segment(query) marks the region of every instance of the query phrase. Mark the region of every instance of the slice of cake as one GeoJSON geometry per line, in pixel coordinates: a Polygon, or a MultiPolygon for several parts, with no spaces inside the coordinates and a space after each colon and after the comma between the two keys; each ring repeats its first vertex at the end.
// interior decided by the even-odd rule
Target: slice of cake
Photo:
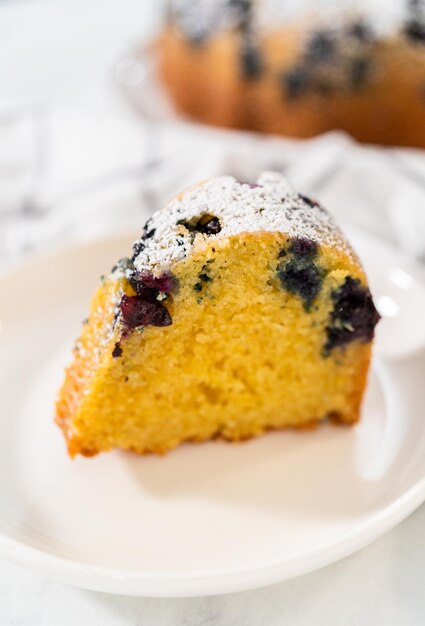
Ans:
{"type": "Polygon", "coordinates": [[[66,436],[70,455],[90,455],[116,447],[137,451],[162,453],[185,441],[200,441],[217,437],[239,441],[270,429],[309,426],[330,418],[345,423],[357,422],[368,370],[375,325],[379,319],[360,262],[327,212],[316,202],[294,192],[280,174],[263,173],[256,184],[243,183],[230,176],[217,177],[186,190],[147,222],[140,240],[135,243],[132,258],[122,258],[102,282],[93,297],[90,314],[79,339],[57,403],[56,420],[66,436]]]}

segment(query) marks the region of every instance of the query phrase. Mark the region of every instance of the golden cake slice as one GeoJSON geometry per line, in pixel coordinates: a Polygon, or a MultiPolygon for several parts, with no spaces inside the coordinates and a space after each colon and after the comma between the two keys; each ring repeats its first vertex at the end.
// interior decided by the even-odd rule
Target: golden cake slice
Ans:
{"type": "Polygon", "coordinates": [[[163,453],[185,441],[200,441],[218,437],[239,441],[270,429],[308,426],[330,418],[346,423],[357,422],[368,370],[375,325],[378,318],[361,264],[328,213],[317,203],[293,191],[281,174],[263,173],[256,184],[243,183],[230,176],[217,177],[185,191],[146,223],[141,239],[135,243],[132,258],[121,259],[94,293],[89,317],[80,336],[57,403],[56,420],[67,438],[69,454],[91,455],[116,447],[141,452],[163,453]]]}

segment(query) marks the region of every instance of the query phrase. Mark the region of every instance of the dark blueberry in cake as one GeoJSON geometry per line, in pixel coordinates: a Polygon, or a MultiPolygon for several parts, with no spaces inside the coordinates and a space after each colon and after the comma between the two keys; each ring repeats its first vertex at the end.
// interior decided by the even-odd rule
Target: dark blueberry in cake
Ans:
{"type": "Polygon", "coordinates": [[[289,99],[296,99],[305,94],[310,85],[310,78],[306,70],[301,67],[296,67],[286,72],[284,72],[281,77],[281,81],[285,96],[289,99]]]}
{"type": "Polygon", "coordinates": [[[309,259],[313,259],[317,255],[318,249],[318,244],[314,241],[310,239],[302,237],[296,237],[291,239],[288,250],[292,254],[297,257],[304,257],[309,259]]]}
{"type": "Polygon", "coordinates": [[[216,217],[211,217],[211,218],[197,226],[198,231],[207,235],[213,235],[218,234],[221,230],[220,220],[216,217]]]}
{"type": "Polygon", "coordinates": [[[324,352],[327,356],[333,348],[345,345],[355,340],[370,342],[374,336],[374,329],[381,316],[376,309],[369,289],[361,284],[359,280],[348,276],[342,285],[331,294],[334,306],[327,329],[327,340],[324,347],[324,352]]]}
{"type": "Polygon", "coordinates": [[[351,37],[357,41],[366,43],[373,40],[373,32],[370,26],[363,20],[358,20],[348,25],[346,32],[347,36],[351,37]]]}
{"type": "Polygon", "coordinates": [[[143,297],[138,295],[134,296],[123,295],[120,306],[123,323],[127,329],[131,330],[143,326],[150,326],[164,327],[172,324],[171,316],[163,304],[157,300],[153,301],[146,301],[143,297]]]}
{"type": "Polygon", "coordinates": [[[165,272],[158,277],[156,277],[151,273],[147,271],[144,271],[139,274],[141,283],[147,287],[153,289],[160,291],[158,292],[168,293],[172,291],[175,286],[175,277],[170,273],[165,272]]]}
{"type": "Polygon", "coordinates": [[[322,270],[314,265],[314,263],[299,262],[295,259],[290,261],[282,268],[278,269],[278,276],[284,288],[289,292],[302,298],[305,310],[309,311],[320,290],[323,278],[323,274],[322,270]]]}
{"type": "Polygon", "coordinates": [[[305,203],[312,208],[316,208],[320,207],[320,204],[316,201],[304,195],[300,194],[298,194],[301,200],[305,203]]]}
{"type": "Polygon", "coordinates": [[[148,239],[154,236],[156,229],[151,227],[152,220],[150,219],[145,223],[142,234],[141,239],[144,240],[148,239]]]}
{"type": "Polygon", "coordinates": [[[425,22],[417,20],[411,20],[405,25],[404,32],[405,36],[412,41],[416,43],[421,43],[425,44],[425,22]]]}
{"type": "Polygon", "coordinates": [[[191,232],[197,232],[208,235],[213,235],[218,234],[221,230],[221,226],[220,222],[218,218],[209,214],[205,214],[199,218],[192,220],[179,220],[176,224],[182,225],[191,232]]]}
{"type": "Polygon", "coordinates": [[[240,57],[240,68],[242,76],[247,79],[250,80],[258,78],[261,74],[263,70],[263,63],[261,54],[257,47],[250,42],[243,41],[241,46],[240,57]]]}
{"type": "Polygon", "coordinates": [[[129,278],[130,282],[139,297],[149,302],[154,302],[157,300],[160,293],[169,293],[177,286],[175,277],[169,273],[164,273],[158,277],[154,277],[150,272],[145,271],[141,272],[133,271],[129,278]]]}
{"type": "Polygon", "coordinates": [[[145,301],[153,302],[157,300],[159,293],[157,289],[147,287],[140,281],[136,272],[130,276],[129,280],[131,284],[136,292],[138,296],[142,297],[145,301]]]}
{"type": "Polygon", "coordinates": [[[113,358],[117,358],[121,357],[122,353],[122,349],[120,343],[118,342],[116,342],[114,348],[112,352],[112,356],[113,358]]]}
{"type": "Polygon", "coordinates": [[[145,248],[145,243],[141,240],[137,240],[133,246],[133,254],[131,259],[134,263],[134,261],[145,248]]]}
{"type": "Polygon", "coordinates": [[[353,59],[349,68],[349,73],[351,85],[355,88],[359,88],[364,87],[367,83],[369,79],[371,67],[371,60],[366,57],[358,57],[360,58],[353,59]]]}
{"type": "MultiPolygon", "coordinates": [[[[198,275],[199,281],[200,282],[195,283],[194,287],[192,288],[197,292],[203,291],[202,290],[206,283],[210,283],[212,282],[212,278],[209,274],[204,271],[203,271],[198,275]]],[[[204,270],[207,266],[204,266],[202,269],[204,270]]]]}
{"type": "Polygon", "coordinates": [[[313,62],[326,62],[333,59],[336,51],[336,42],[332,32],[323,30],[312,34],[306,46],[305,55],[306,59],[313,62]]]}

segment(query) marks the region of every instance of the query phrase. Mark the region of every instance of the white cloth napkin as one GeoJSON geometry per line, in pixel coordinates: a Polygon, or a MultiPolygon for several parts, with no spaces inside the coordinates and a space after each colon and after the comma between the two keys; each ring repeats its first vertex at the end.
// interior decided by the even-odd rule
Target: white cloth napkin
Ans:
{"type": "Polygon", "coordinates": [[[147,217],[183,188],[197,181],[221,174],[231,174],[242,180],[254,180],[263,169],[274,169],[284,172],[296,189],[321,201],[339,219],[348,220],[398,244],[408,253],[425,261],[425,152],[417,150],[386,149],[361,146],[342,133],[333,132],[311,140],[299,141],[212,129],[185,123],[152,124],[143,122],[130,116],[94,115],[73,111],[46,111],[34,106],[8,111],[0,110],[0,261],[7,262],[15,259],[27,251],[122,231],[138,233],[147,217]]]}

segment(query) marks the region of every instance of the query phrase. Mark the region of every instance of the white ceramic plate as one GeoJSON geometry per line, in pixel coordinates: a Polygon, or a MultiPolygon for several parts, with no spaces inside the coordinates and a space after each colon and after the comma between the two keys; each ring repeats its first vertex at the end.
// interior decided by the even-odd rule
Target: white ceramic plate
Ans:
{"type": "Polygon", "coordinates": [[[375,294],[391,316],[382,322],[376,353],[389,357],[375,360],[361,423],[353,428],[324,427],[312,432],[278,432],[238,445],[217,442],[200,445],[186,445],[164,457],[141,457],[116,451],[90,459],[68,460],[61,434],[52,421],[53,403],[66,359],[100,274],[108,270],[116,259],[129,251],[130,238],[106,240],[63,251],[36,261],[0,278],[0,553],[24,563],[60,581],[102,591],[151,596],[191,596],[243,590],[287,579],[326,565],[364,546],[402,520],[425,499],[424,356],[407,332],[405,342],[397,335],[424,315],[425,291],[411,267],[400,266],[388,247],[372,239],[356,235],[355,242],[371,275],[375,294]],[[398,340],[399,351],[391,349],[392,337],[398,340]]]}

